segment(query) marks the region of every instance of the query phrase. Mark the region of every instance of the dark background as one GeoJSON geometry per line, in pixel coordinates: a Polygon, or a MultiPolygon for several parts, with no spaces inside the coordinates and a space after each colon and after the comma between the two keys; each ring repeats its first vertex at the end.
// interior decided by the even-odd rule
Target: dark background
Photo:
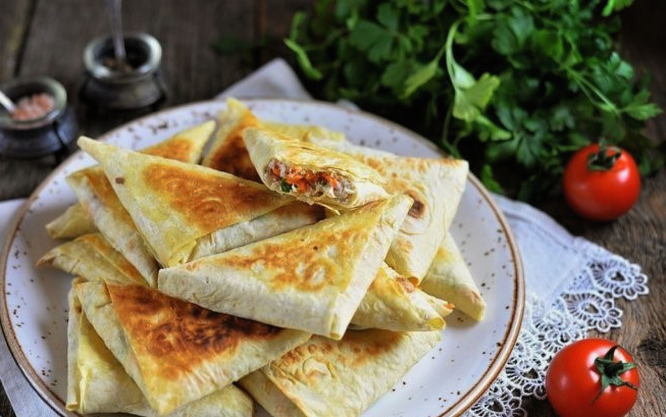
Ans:
{"type": "MultiPolygon", "coordinates": [[[[134,0],[124,2],[123,16],[126,30],[145,31],[157,37],[163,45],[163,66],[171,90],[166,106],[208,99],[275,56],[289,56],[279,40],[287,33],[292,13],[310,5],[311,0],[188,0],[134,0]],[[246,49],[225,55],[216,54],[211,46],[220,39],[237,46],[263,43],[264,47],[246,49]]],[[[583,236],[640,265],[649,277],[651,294],[631,303],[620,301],[619,306],[624,309],[623,326],[603,336],[617,341],[634,354],[639,364],[642,381],[638,402],[631,415],[638,417],[666,416],[666,277],[666,172],[663,170],[654,177],[645,179],[640,200],[631,212],[615,222],[600,224],[589,223],[578,218],[559,200],[542,203],[541,207],[573,233],[583,236]]],[[[85,44],[94,37],[105,35],[108,27],[102,0],[0,0],[0,82],[19,76],[48,75],[64,84],[75,107],[78,101],[75,93],[82,78],[82,52],[85,44]]],[[[634,5],[622,13],[623,29],[619,40],[623,54],[639,69],[648,70],[652,75],[651,89],[655,101],[666,109],[666,0],[637,0],[634,5]]],[[[0,159],[0,200],[27,196],[54,167],[52,163],[0,159]]],[[[92,115],[81,106],[76,106],[82,133],[94,137],[121,123],[136,118],[138,114],[92,115]]],[[[525,407],[531,416],[554,416],[553,411],[546,401],[529,400],[525,407]]],[[[647,132],[650,137],[662,140],[666,137],[666,116],[662,115],[648,124],[647,132]]],[[[4,394],[0,389],[0,416],[15,416],[4,394]]]]}

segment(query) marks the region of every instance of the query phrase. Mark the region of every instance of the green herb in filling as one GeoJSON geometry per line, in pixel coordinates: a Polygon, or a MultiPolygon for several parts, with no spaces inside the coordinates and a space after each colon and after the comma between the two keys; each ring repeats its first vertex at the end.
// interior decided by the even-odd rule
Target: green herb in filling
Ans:
{"type": "Polygon", "coordinates": [[[280,183],[281,191],[283,192],[287,192],[287,193],[292,191],[293,186],[285,181],[283,178],[280,183]]]}

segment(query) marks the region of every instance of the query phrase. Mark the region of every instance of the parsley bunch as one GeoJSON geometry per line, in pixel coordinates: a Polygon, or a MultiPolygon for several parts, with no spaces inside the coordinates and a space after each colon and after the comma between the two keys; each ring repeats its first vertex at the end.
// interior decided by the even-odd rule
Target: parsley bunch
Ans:
{"type": "Polygon", "coordinates": [[[632,66],[621,58],[615,49],[613,36],[619,29],[619,19],[611,13],[630,4],[631,0],[333,0],[317,0],[312,12],[294,14],[291,32],[285,43],[293,52],[312,89],[327,100],[348,99],[367,109],[404,124],[434,141],[451,154],[466,158],[488,188],[527,200],[535,200],[557,189],[563,168],[571,152],[600,138],[629,150],[638,161],[643,174],[651,173],[663,165],[664,153],[640,133],[645,121],[661,112],[650,100],[645,81],[636,77],[632,66]]]}

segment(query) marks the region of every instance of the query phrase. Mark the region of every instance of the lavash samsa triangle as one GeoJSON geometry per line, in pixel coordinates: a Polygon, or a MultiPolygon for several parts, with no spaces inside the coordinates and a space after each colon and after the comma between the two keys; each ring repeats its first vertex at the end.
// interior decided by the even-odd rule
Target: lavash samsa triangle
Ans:
{"type": "MultiPolygon", "coordinates": [[[[85,138],[79,138],[79,145],[100,162],[116,194],[129,214],[157,260],[164,266],[172,266],[189,261],[195,252],[201,254],[199,243],[218,251],[228,250],[214,245],[217,241],[232,248],[248,243],[248,237],[257,240],[263,238],[264,231],[257,229],[251,222],[295,201],[291,198],[279,196],[262,185],[208,168],[141,154],[85,138]],[[216,234],[218,238],[211,239],[210,234],[216,234]],[[243,233],[251,228],[253,233],[243,233]]],[[[313,207],[306,217],[316,217],[321,210],[313,207]]],[[[284,228],[293,227],[292,223],[286,222],[284,228]]],[[[276,222],[282,217],[278,213],[276,222]]]]}
{"type": "MultiPolygon", "coordinates": [[[[148,417],[158,417],[158,413],[151,408],[140,389],[109,350],[86,317],[73,288],[69,294],[68,329],[67,333],[68,341],[67,364],[68,371],[66,409],[83,414],[100,413],[128,413],[148,417]]],[[[229,385],[200,399],[189,403],[168,415],[168,417],[251,417],[253,413],[253,402],[249,397],[234,385],[229,385]]],[[[73,286],[82,283],[82,279],[78,278],[73,281],[73,286]]]]}
{"type": "Polygon", "coordinates": [[[332,141],[319,137],[310,137],[319,144],[350,153],[372,166],[387,178],[385,188],[391,192],[405,192],[414,198],[415,202],[393,244],[386,261],[404,274],[417,276],[426,280],[421,283],[423,291],[453,303],[455,307],[476,320],[482,320],[485,313],[485,303],[455,242],[448,230],[455,214],[464,190],[467,171],[467,162],[446,158],[435,159],[402,157],[340,141],[332,141]],[[439,244],[440,235],[444,237],[439,244]],[[444,213],[444,218],[437,217],[444,213]],[[441,177],[440,181],[432,180],[441,177]]]}
{"type": "Polygon", "coordinates": [[[239,384],[274,417],[357,417],[388,391],[429,351],[441,340],[441,332],[395,332],[372,329],[361,331],[348,331],[343,340],[335,341],[319,336],[312,337],[309,341],[276,360],[240,380],[239,384]]]}
{"type": "Polygon", "coordinates": [[[283,135],[266,128],[249,127],[243,130],[243,139],[251,160],[263,183],[270,189],[281,194],[288,195],[310,204],[316,203],[336,209],[352,209],[380,199],[387,198],[389,194],[384,190],[382,177],[372,168],[347,154],[283,135]]]}
{"type": "MultiPolygon", "coordinates": [[[[74,191],[81,205],[100,231],[114,248],[123,254],[137,269],[150,285],[154,285],[158,266],[142,237],[137,231],[131,218],[119,200],[100,166],[94,166],[76,172],[67,177],[67,181],[74,191]]],[[[143,152],[157,156],[192,163],[198,161],[201,155],[203,148],[215,126],[213,122],[208,122],[181,132],[166,140],[144,150],[143,152]]]]}
{"type": "Polygon", "coordinates": [[[248,127],[263,127],[287,136],[302,139],[312,136],[325,137],[331,140],[344,140],[344,135],[319,126],[309,125],[287,124],[263,120],[254,115],[244,104],[234,98],[228,98],[226,104],[226,109],[220,114],[219,125],[214,142],[203,160],[202,165],[215,169],[233,174],[240,177],[259,182],[261,181],[245,147],[242,136],[243,130],[248,127]]]}
{"type": "Polygon", "coordinates": [[[202,398],[227,386],[236,380],[280,356],[309,339],[310,334],[294,330],[284,329],[207,310],[193,304],[167,296],[146,286],[105,284],[101,282],[82,282],[74,286],[86,316],[106,345],[140,389],[149,404],[158,414],[163,415],[191,402],[202,398]]]}
{"type": "Polygon", "coordinates": [[[63,271],[83,278],[90,281],[108,281],[123,284],[146,285],[145,281],[133,265],[110,245],[102,235],[97,233],[82,236],[58,246],[50,250],[36,263],[40,266],[50,265],[63,271]]]}
{"type": "MultiPolygon", "coordinates": [[[[215,126],[214,122],[206,122],[180,132],[165,140],[142,150],[139,152],[189,163],[196,163],[200,158],[204,147],[215,126]]],[[[52,238],[74,238],[87,233],[92,233],[96,231],[95,224],[81,204],[77,203],[71,206],[60,216],[55,219],[46,226],[47,231],[52,238]]]]}
{"type": "Polygon", "coordinates": [[[374,328],[395,331],[423,331],[442,330],[445,325],[444,317],[448,316],[452,311],[454,305],[430,295],[418,288],[415,278],[402,277],[384,263],[379,269],[375,278],[362,300],[351,321],[355,329],[363,329],[374,328]]]}
{"type": "Polygon", "coordinates": [[[97,231],[97,227],[92,219],[80,203],[76,203],[67,208],[64,212],[46,225],[46,230],[49,236],[53,239],[71,239],[89,233],[93,233],[97,231]]]}
{"type": "Polygon", "coordinates": [[[485,317],[486,304],[459,250],[451,236],[447,235],[438,250],[432,264],[421,285],[422,289],[428,293],[438,297],[444,298],[454,304],[456,308],[477,321],[481,320],[485,317]]]}
{"type": "Polygon", "coordinates": [[[160,270],[157,287],[164,293],[196,303],[206,308],[283,327],[299,329],[337,339],[341,338],[367,290],[377,274],[395,234],[413,201],[408,197],[402,195],[371,203],[359,209],[283,234],[220,254],[200,259],[181,266],[160,270]]]}
{"type": "Polygon", "coordinates": [[[367,157],[362,159],[388,179],[385,188],[392,193],[403,192],[413,198],[414,202],[392,245],[385,261],[400,273],[422,279],[427,271],[439,244],[447,232],[455,214],[464,189],[468,170],[467,162],[449,158],[367,157]]]}
{"type": "Polygon", "coordinates": [[[448,158],[425,158],[397,156],[386,152],[355,145],[347,142],[312,136],[309,140],[323,147],[346,153],[371,167],[384,178],[384,187],[388,193],[404,193],[413,198],[414,202],[392,245],[386,260],[389,265],[401,274],[423,279],[435,255],[437,248],[447,232],[456,212],[465,187],[469,164],[463,160],[448,158]]]}

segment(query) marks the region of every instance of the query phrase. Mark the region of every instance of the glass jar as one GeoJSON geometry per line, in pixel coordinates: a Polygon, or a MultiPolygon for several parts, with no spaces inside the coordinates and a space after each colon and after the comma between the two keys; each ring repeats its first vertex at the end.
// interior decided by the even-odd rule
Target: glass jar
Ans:
{"type": "Polygon", "coordinates": [[[71,146],[78,135],[78,126],[75,115],[67,102],[67,94],[63,86],[53,79],[46,77],[30,78],[15,79],[0,86],[1,90],[16,103],[20,98],[44,93],[50,95],[53,100],[53,108],[42,116],[38,118],[27,120],[14,120],[4,108],[0,108],[0,154],[6,157],[24,159],[40,158],[48,155],[55,154],[57,160],[61,160],[71,150],[71,146]]]}

